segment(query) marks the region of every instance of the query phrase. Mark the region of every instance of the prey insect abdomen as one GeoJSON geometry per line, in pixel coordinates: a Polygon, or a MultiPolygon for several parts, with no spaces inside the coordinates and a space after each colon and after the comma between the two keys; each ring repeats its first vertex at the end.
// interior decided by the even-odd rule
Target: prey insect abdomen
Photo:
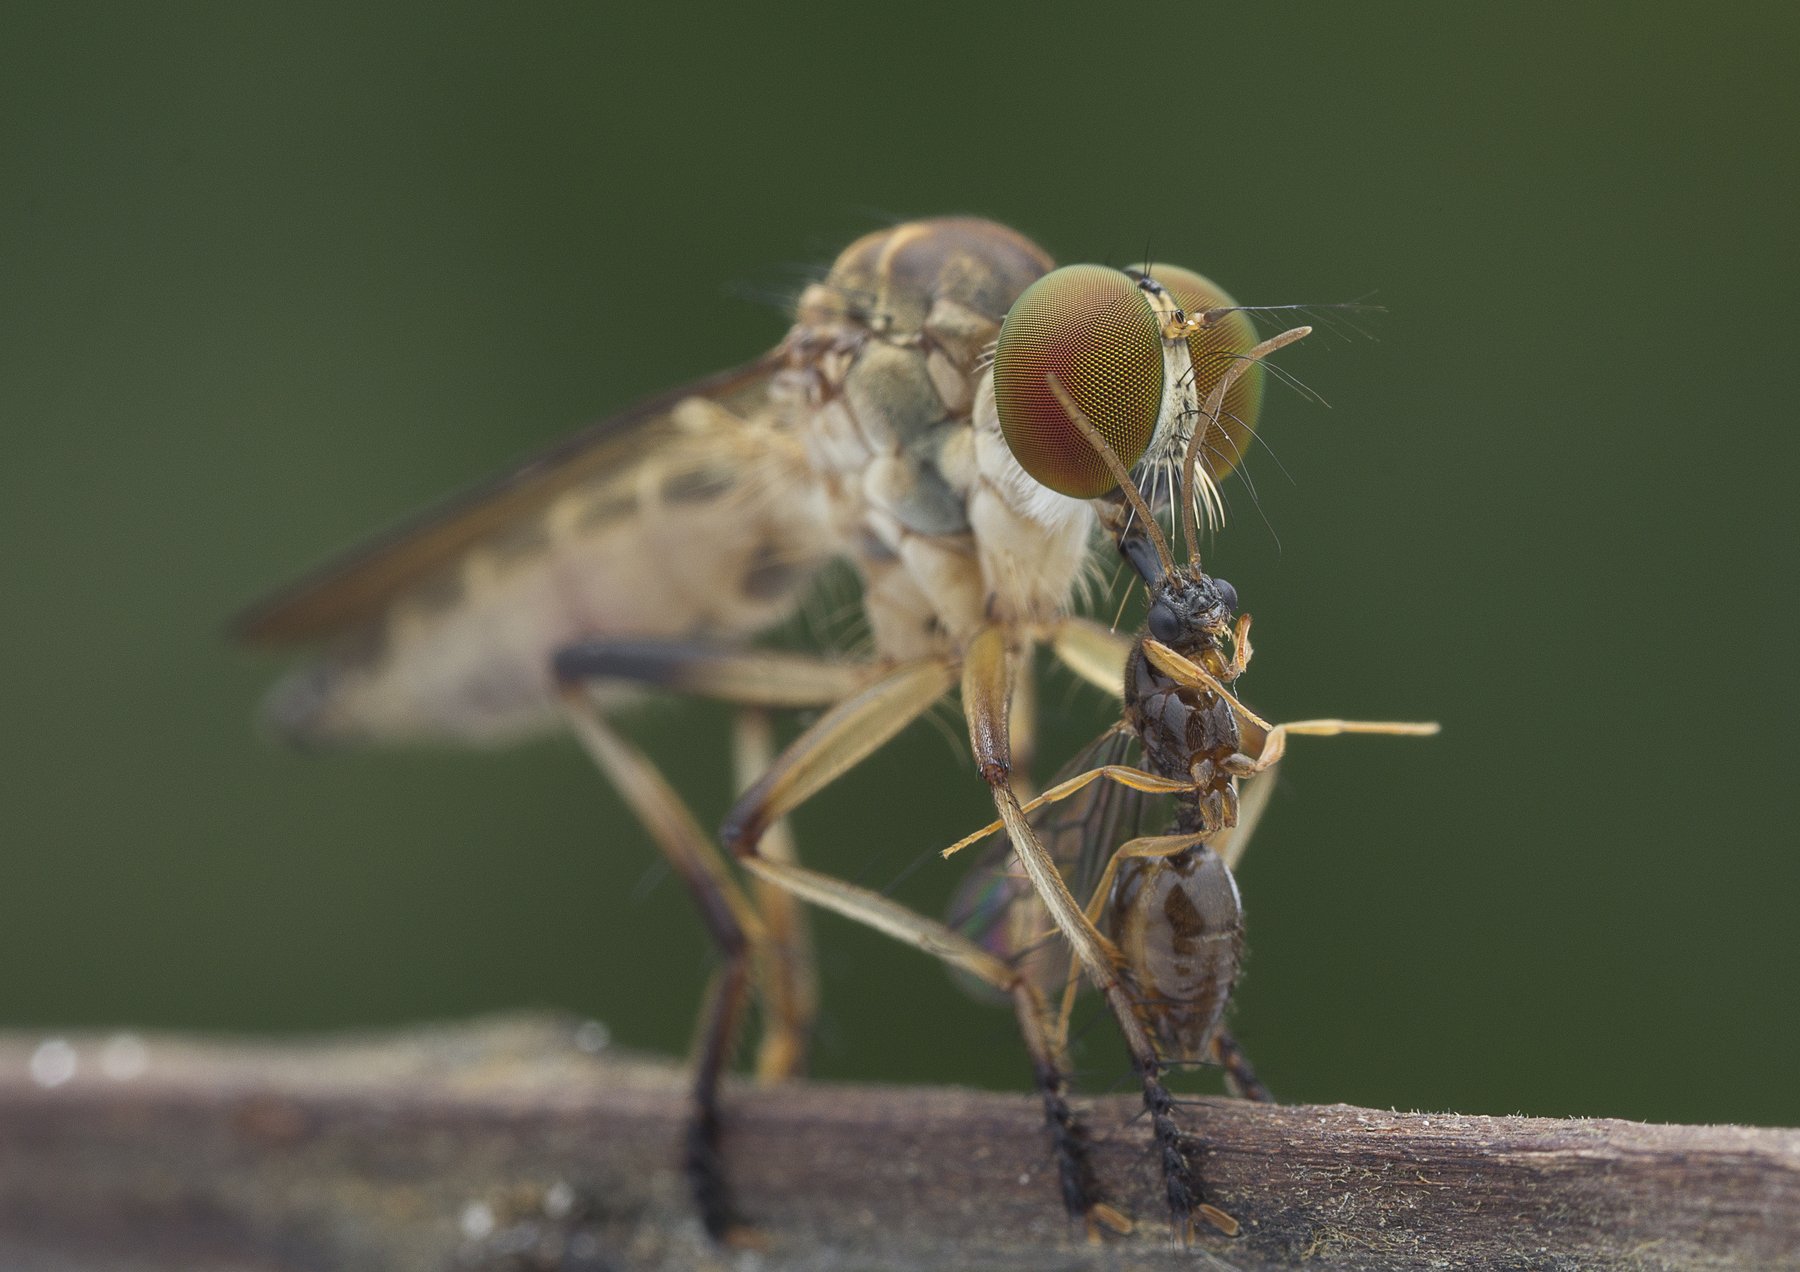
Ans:
{"type": "Polygon", "coordinates": [[[1243,915],[1238,891],[1229,869],[1207,841],[1237,824],[1237,793],[1225,764],[1242,743],[1237,719],[1229,704],[1215,694],[1177,684],[1148,662],[1141,645],[1133,649],[1126,673],[1126,713],[1144,746],[1146,768],[1157,775],[1194,782],[1193,788],[1175,797],[1174,833],[1205,837],[1182,853],[1121,861],[1108,904],[1109,933],[1122,950],[1141,1005],[1140,1016],[1164,1061],[1201,1060],[1228,1002],[1239,971],[1243,945],[1243,915]]]}
{"type": "Polygon", "coordinates": [[[1128,973],[1144,1009],[1139,1014],[1162,1059],[1173,1063],[1204,1060],[1211,1037],[1221,1020],[1239,971],[1243,946],[1242,908],[1235,882],[1220,857],[1204,842],[1174,856],[1137,859],[1120,865],[1109,908],[1111,935],[1125,955],[1128,973]]]}

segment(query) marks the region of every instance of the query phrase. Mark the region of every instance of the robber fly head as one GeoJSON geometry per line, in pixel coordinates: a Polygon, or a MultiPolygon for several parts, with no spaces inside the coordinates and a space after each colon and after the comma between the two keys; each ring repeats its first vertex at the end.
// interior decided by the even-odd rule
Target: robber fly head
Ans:
{"type": "Polygon", "coordinates": [[[1150,589],[1149,631],[1155,639],[1183,653],[1215,644],[1229,629],[1238,604],[1234,588],[1203,573],[1200,564],[1200,511],[1221,509],[1215,478],[1229,469],[1252,430],[1260,395],[1260,359],[1311,332],[1299,326],[1258,344],[1248,316],[1205,279],[1182,270],[1117,271],[1083,264],[1053,271],[1027,289],[1008,314],[996,347],[994,370],[996,403],[1005,439],[1025,471],[1050,488],[1080,498],[1123,498],[1132,510],[1118,531],[1118,549],[1150,589]],[[1178,567],[1150,504],[1129,473],[1141,459],[1148,465],[1153,496],[1171,475],[1189,561],[1178,567]]]}

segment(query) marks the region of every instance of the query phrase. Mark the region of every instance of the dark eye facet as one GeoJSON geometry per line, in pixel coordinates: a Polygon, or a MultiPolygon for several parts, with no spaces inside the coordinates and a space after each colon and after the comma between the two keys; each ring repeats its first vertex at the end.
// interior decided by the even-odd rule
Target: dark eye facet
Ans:
{"type": "Polygon", "coordinates": [[[1164,361],[1159,323],[1137,285],[1124,272],[1095,265],[1074,265],[1056,269],[1028,287],[1009,311],[999,334],[992,372],[996,406],[1004,438],[1023,469],[1043,485],[1071,497],[1096,498],[1117,485],[1107,466],[1057,400],[1048,382],[1053,375],[1128,469],[1149,445],[1162,404],[1164,361]]]}
{"type": "Polygon", "coordinates": [[[1215,577],[1212,581],[1215,591],[1224,607],[1235,613],[1238,607],[1238,596],[1234,586],[1224,579],[1215,577]]]}
{"type": "Polygon", "coordinates": [[[1175,641],[1181,633],[1182,625],[1179,617],[1173,608],[1164,601],[1158,600],[1149,607],[1146,618],[1147,627],[1151,635],[1157,640],[1166,644],[1175,641]]]}
{"type": "MultiPolygon", "coordinates": [[[[1221,478],[1236,465],[1254,436],[1262,395],[1262,369],[1258,364],[1240,377],[1227,392],[1216,422],[1209,422],[1200,452],[1200,460],[1215,479],[1221,478]]],[[[1195,373],[1196,402],[1204,408],[1218,382],[1237,357],[1259,343],[1251,317],[1241,311],[1226,315],[1193,333],[1188,340],[1195,373]]],[[[1231,297],[1208,278],[1180,267],[1158,264],[1148,270],[1189,317],[1235,304],[1231,297]]]]}

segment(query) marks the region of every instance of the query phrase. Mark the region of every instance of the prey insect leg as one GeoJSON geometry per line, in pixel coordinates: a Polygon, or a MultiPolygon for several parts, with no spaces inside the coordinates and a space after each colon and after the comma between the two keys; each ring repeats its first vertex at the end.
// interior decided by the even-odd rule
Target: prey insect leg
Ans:
{"type": "Polygon", "coordinates": [[[1084,972],[1102,993],[1125,1041],[1140,1081],[1160,1159],[1166,1201],[1177,1230],[1186,1234],[1198,1214],[1231,1236],[1239,1229],[1235,1219],[1201,1200],[1175,1117],[1175,1102],[1161,1078],[1164,1068],[1119,972],[1123,961],[1115,945],[1098,930],[1076,902],[1051,856],[1037,837],[1011,785],[1007,714],[1012,659],[1003,630],[989,627],[969,644],[963,672],[963,703],[973,751],[1018,858],[1054,922],[1067,939],[1084,972]]]}
{"type": "Polygon", "coordinates": [[[750,875],[781,887],[812,904],[834,912],[916,948],[1010,996],[1030,1058],[1057,1160],[1062,1198],[1070,1214],[1083,1220],[1092,1239],[1104,1228],[1120,1233],[1130,1230],[1130,1221],[1099,1198],[1089,1162],[1087,1135],[1067,1100],[1068,1078],[1064,1053],[1049,1029],[1048,1010],[1039,992],[1019,970],[944,924],[924,916],[874,891],[804,867],[751,854],[741,860],[750,875]]]}
{"type": "Polygon", "coordinates": [[[1226,701],[1242,722],[1263,735],[1263,743],[1254,757],[1246,755],[1231,771],[1237,776],[1244,777],[1264,772],[1278,763],[1285,753],[1286,740],[1291,735],[1332,736],[1355,733],[1407,736],[1430,736],[1439,732],[1440,726],[1434,722],[1353,721],[1331,718],[1272,724],[1248,709],[1216,678],[1195,663],[1156,641],[1145,642],[1145,653],[1153,665],[1182,685],[1211,692],[1226,701]]]}

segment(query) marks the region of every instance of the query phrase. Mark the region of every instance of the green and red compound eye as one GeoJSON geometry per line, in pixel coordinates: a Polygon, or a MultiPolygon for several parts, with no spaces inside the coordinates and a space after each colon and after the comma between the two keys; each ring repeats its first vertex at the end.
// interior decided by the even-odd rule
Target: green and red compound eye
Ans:
{"type": "MultiPolygon", "coordinates": [[[[1214,479],[1223,478],[1240,460],[1253,438],[1263,392],[1263,369],[1259,362],[1241,375],[1226,393],[1217,421],[1208,423],[1198,458],[1214,479]]],[[[1221,378],[1240,357],[1259,342],[1250,315],[1240,311],[1229,313],[1194,331],[1188,340],[1194,372],[1197,405],[1204,408],[1221,378]]],[[[1235,306],[1236,301],[1205,276],[1176,266],[1157,264],[1147,270],[1165,289],[1188,317],[1235,306]]]]}
{"type": "MultiPolygon", "coordinates": [[[[1009,311],[999,334],[993,367],[994,394],[1003,436],[1023,469],[1044,486],[1075,498],[1095,498],[1117,486],[1109,469],[1056,398],[1049,382],[1053,375],[1127,468],[1139,461],[1150,443],[1163,405],[1164,357],[1161,322],[1134,278],[1120,270],[1094,265],[1071,265],[1054,270],[1028,287],[1009,311]]],[[[1261,370],[1255,367],[1228,390],[1218,423],[1209,424],[1200,459],[1215,478],[1229,472],[1250,440],[1261,398],[1261,370]]],[[[1195,330],[1188,340],[1195,371],[1194,402],[1202,407],[1234,358],[1256,344],[1255,328],[1244,313],[1231,313],[1195,330]]],[[[1177,267],[1158,265],[1148,271],[1188,316],[1234,305],[1230,297],[1204,277],[1177,267]]]]}
{"type": "Polygon", "coordinates": [[[1009,310],[999,334],[993,366],[993,388],[1003,436],[1023,469],[1044,486],[1075,498],[1096,498],[1118,485],[1107,466],[1055,397],[1048,380],[1052,375],[1128,468],[1140,458],[1150,442],[1160,412],[1164,378],[1164,357],[1159,323],[1134,280],[1121,271],[1095,265],[1071,265],[1054,270],[1029,286],[1009,310]]]}

